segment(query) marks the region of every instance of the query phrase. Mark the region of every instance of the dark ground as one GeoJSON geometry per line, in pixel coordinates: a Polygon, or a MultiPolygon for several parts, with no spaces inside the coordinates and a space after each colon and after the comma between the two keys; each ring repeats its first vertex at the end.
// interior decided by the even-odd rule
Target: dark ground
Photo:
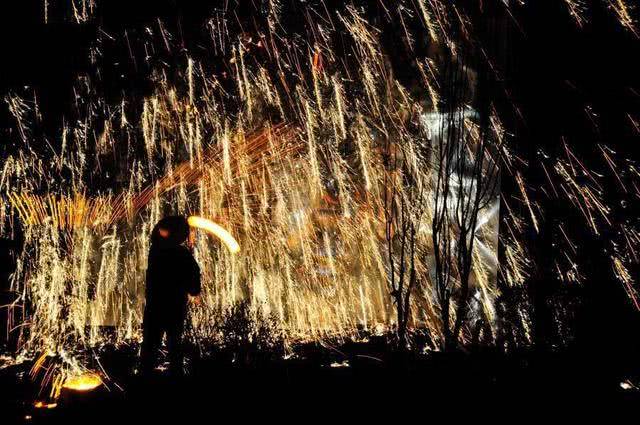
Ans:
{"type": "Polygon", "coordinates": [[[255,355],[248,361],[232,361],[229,353],[222,352],[189,363],[187,376],[181,379],[171,378],[164,371],[145,381],[131,372],[136,363],[136,350],[133,346],[117,350],[105,348],[100,356],[103,366],[110,371],[111,383],[89,393],[76,393],[64,390],[55,409],[35,409],[32,405],[37,390],[27,377],[28,363],[0,371],[0,385],[4,390],[2,401],[3,423],[78,423],[90,419],[128,422],[135,418],[168,420],[169,415],[178,414],[183,420],[190,417],[223,421],[273,420],[279,423],[297,422],[303,418],[339,420],[354,416],[360,417],[390,415],[397,418],[406,415],[428,416],[449,411],[453,407],[457,419],[468,416],[499,417],[513,409],[532,415],[558,418],[578,411],[632,408],[640,401],[640,392],[637,388],[623,389],[622,381],[638,382],[638,376],[619,376],[601,365],[589,363],[574,353],[536,354],[526,352],[503,355],[487,351],[461,354],[398,355],[392,352],[384,339],[373,339],[367,343],[353,343],[330,349],[313,344],[297,347],[298,355],[287,360],[279,358],[265,359],[255,355]],[[345,364],[349,366],[331,367],[332,363],[345,364]]]}

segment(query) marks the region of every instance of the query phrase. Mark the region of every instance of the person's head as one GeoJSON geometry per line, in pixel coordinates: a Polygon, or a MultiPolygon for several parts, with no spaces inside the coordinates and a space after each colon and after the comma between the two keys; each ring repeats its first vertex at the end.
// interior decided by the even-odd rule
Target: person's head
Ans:
{"type": "Polygon", "coordinates": [[[151,235],[151,245],[154,247],[168,247],[180,245],[186,241],[189,236],[190,230],[187,220],[184,216],[170,216],[162,219],[155,225],[151,235]]]}

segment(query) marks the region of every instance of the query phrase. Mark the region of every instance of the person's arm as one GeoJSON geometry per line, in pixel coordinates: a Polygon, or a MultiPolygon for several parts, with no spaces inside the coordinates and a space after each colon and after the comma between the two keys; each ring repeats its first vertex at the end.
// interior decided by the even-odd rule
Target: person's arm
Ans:
{"type": "Polygon", "coordinates": [[[147,266],[146,272],[145,275],[145,297],[148,301],[149,296],[152,291],[151,287],[153,286],[154,275],[153,271],[153,267],[151,262],[149,262],[147,266]]]}
{"type": "Polygon", "coordinates": [[[189,253],[190,275],[188,291],[189,295],[194,296],[198,296],[201,291],[201,278],[200,269],[198,264],[193,256],[189,253]]]}

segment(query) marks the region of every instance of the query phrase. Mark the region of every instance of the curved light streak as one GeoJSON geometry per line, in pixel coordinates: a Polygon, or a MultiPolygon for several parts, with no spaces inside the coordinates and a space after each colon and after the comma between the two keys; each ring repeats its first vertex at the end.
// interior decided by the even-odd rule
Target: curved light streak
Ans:
{"type": "Polygon", "coordinates": [[[240,251],[240,246],[236,240],[228,231],[212,221],[198,216],[191,216],[187,219],[189,226],[204,230],[218,237],[227,247],[232,254],[234,254],[240,251]]]}

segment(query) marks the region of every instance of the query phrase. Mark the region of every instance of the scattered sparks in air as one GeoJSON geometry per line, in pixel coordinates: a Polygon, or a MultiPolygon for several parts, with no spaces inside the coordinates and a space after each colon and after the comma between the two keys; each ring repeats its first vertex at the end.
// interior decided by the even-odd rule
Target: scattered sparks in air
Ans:
{"type": "MultiPolygon", "coordinates": [[[[113,106],[96,94],[91,77],[83,76],[78,88],[78,119],[64,123],[53,162],[43,159],[31,128],[38,113],[36,103],[13,94],[6,99],[24,148],[8,157],[0,169],[0,227],[0,234],[9,234],[22,225],[25,245],[11,287],[20,296],[10,307],[23,312],[32,304],[30,322],[21,347],[24,353],[41,353],[32,369],[55,389],[91,390],[103,384],[99,374],[83,373],[72,354],[76,348],[94,346],[111,337],[117,342],[139,340],[144,298],[144,273],[151,229],[166,213],[188,215],[190,225],[216,235],[229,250],[218,253],[207,238],[198,238],[194,248],[203,273],[202,304],[194,306],[190,319],[196,338],[218,338],[218,319],[241,300],[248,300],[254,312],[274,319],[289,339],[340,338],[357,334],[359,328],[381,333],[396,326],[393,303],[389,295],[389,270],[384,238],[398,229],[385,227],[385,198],[391,190],[404,201],[412,195],[400,182],[418,181],[426,201],[414,209],[424,211],[424,224],[433,220],[438,170],[436,147],[447,119],[440,107],[444,89],[437,57],[446,50],[456,57],[459,48],[449,31],[453,21],[466,22],[460,11],[439,0],[417,0],[415,13],[438,54],[417,61],[414,91],[399,83],[379,42],[380,31],[350,4],[331,17],[324,7],[307,16],[308,38],[290,36],[279,23],[279,2],[270,0],[267,14],[252,35],[238,28],[220,11],[208,23],[213,55],[227,66],[223,72],[213,72],[193,57],[184,57],[176,82],[162,68],[153,73],[154,90],[142,100],[139,112],[126,107],[136,99],[125,99],[113,106]],[[389,156],[405,158],[407,168],[388,166],[389,156]],[[50,353],[63,358],[64,366],[48,366],[50,353]],[[332,38],[349,45],[348,52],[339,52],[332,43],[332,38]],[[113,173],[107,187],[94,187],[107,172],[113,173]],[[112,326],[116,335],[107,337],[100,328],[112,326]],[[193,214],[215,218],[216,223],[193,214]]],[[[472,312],[496,329],[497,272],[512,287],[523,285],[531,266],[521,236],[524,221],[496,196],[480,212],[473,236],[475,243],[471,275],[472,312]],[[505,263],[497,270],[498,223],[501,208],[507,212],[502,236],[505,263]]],[[[544,166],[550,195],[571,202],[595,235],[611,223],[598,178],[566,146],[564,158],[544,166]]],[[[437,299],[434,288],[434,249],[431,225],[422,225],[417,230],[416,286],[410,325],[427,329],[436,339],[441,338],[437,299]]],[[[638,245],[638,232],[631,226],[622,229],[625,255],[614,254],[611,265],[637,307],[637,290],[627,266],[638,245]]],[[[530,223],[538,233],[544,214],[530,197],[526,181],[516,169],[513,175],[530,223]]],[[[577,250],[564,226],[558,229],[569,247],[565,265],[556,265],[563,281],[580,281],[580,272],[572,259],[577,250]]],[[[144,49],[156,46],[170,52],[177,47],[170,33],[159,19],[144,49]]],[[[457,126],[470,138],[478,131],[472,104],[459,105],[457,126]]],[[[623,26],[636,35],[635,24],[624,0],[608,2],[623,26]]],[[[75,21],[91,21],[96,5],[94,0],[72,0],[75,21]]],[[[586,23],[584,1],[564,0],[579,27],[586,23]]],[[[602,157],[625,189],[613,153],[602,148],[602,157]]],[[[473,179],[451,179],[448,185],[473,191],[473,179]]],[[[494,138],[503,138],[499,117],[493,116],[494,138]]],[[[401,21],[406,40],[411,45],[418,37],[401,21]]],[[[409,6],[399,1],[399,17],[408,16],[409,6]]],[[[465,69],[466,84],[474,84],[473,70],[465,69]]],[[[631,164],[628,175],[640,175],[631,164]]],[[[461,271],[453,270],[455,284],[461,271]]]]}
{"type": "MultiPolygon", "coordinates": [[[[255,34],[239,33],[220,14],[210,27],[215,54],[228,63],[231,73],[213,74],[192,57],[185,58],[179,81],[170,81],[164,73],[154,74],[155,90],[143,100],[139,114],[127,112],[128,98],[110,107],[92,91],[89,77],[83,79],[81,102],[108,110],[102,122],[93,116],[65,125],[53,165],[45,163],[31,146],[33,104],[14,95],[9,102],[25,149],[10,156],[0,171],[0,189],[11,207],[1,212],[25,228],[25,251],[13,281],[15,291],[23,294],[11,307],[21,310],[27,302],[41,307],[32,311],[31,331],[22,346],[25,352],[73,353],[76,348],[103,342],[102,326],[113,326],[116,342],[139,339],[144,297],[144,272],[151,228],[164,214],[215,217],[216,224],[193,216],[190,224],[216,234],[230,250],[210,250],[211,239],[197,238],[194,248],[203,273],[202,303],[192,309],[190,318],[196,337],[217,338],[219,318],[242,299],[249,299],[253,309],[275,319],[289,339],[340,338],[356,334],[358,329],[393,329],[395,313],[389,294],[385,247],[384,185],[390,174],[398,182],[410,175],[424,186],[425,211],[430,211],[435,168],[429,147],[445,121],[438,111],[438,70],[434,59],[420,61],[420,79],[430,95],[424,100],[415,99],[395,78],[378,42],[379,32],[355,7],[345,6],[332,26],[309,20],[309,25],[319,31],[305,43],[294,42],[272,22],[279,19],[275,8],[266,15],[266,25],[255,34]],[[384,147],[388,142],[413,165],[407,170],[385,168],[384,147]],[[340,33],[354,46],[354,51],[340,57],[329,40],[340,33]],[[115,175],[116,184],[98,191],[90,183],[105,178],[103,169],[115,175]],[[128,140],[129,152],[123,156],[120,140],[128,140]]],[[[498,199],[481,211],[476,233],[478,250],[471,285],[481,287],[478,312],[491,311],[495,296],[498,199]]],[[[439,327],[430,272],[432,250],[429,226],[422,226],[418,238],[420,255],[416,259],[421,284],[413,298],[412,324],[429,328],[437,336],[439,327]]],[[[448,39],[445,5],[420,2],[420,14],[437,42],[448,39]]],[[[158,21],[157,42],[169,50],[173,48],[169,31],[158,21]]],[[[464,120],[456,123],[474,133],[474,114],[463,104],[464,120]]],[[[396,196],[407,196],[400,185],[396,196]]]]}

